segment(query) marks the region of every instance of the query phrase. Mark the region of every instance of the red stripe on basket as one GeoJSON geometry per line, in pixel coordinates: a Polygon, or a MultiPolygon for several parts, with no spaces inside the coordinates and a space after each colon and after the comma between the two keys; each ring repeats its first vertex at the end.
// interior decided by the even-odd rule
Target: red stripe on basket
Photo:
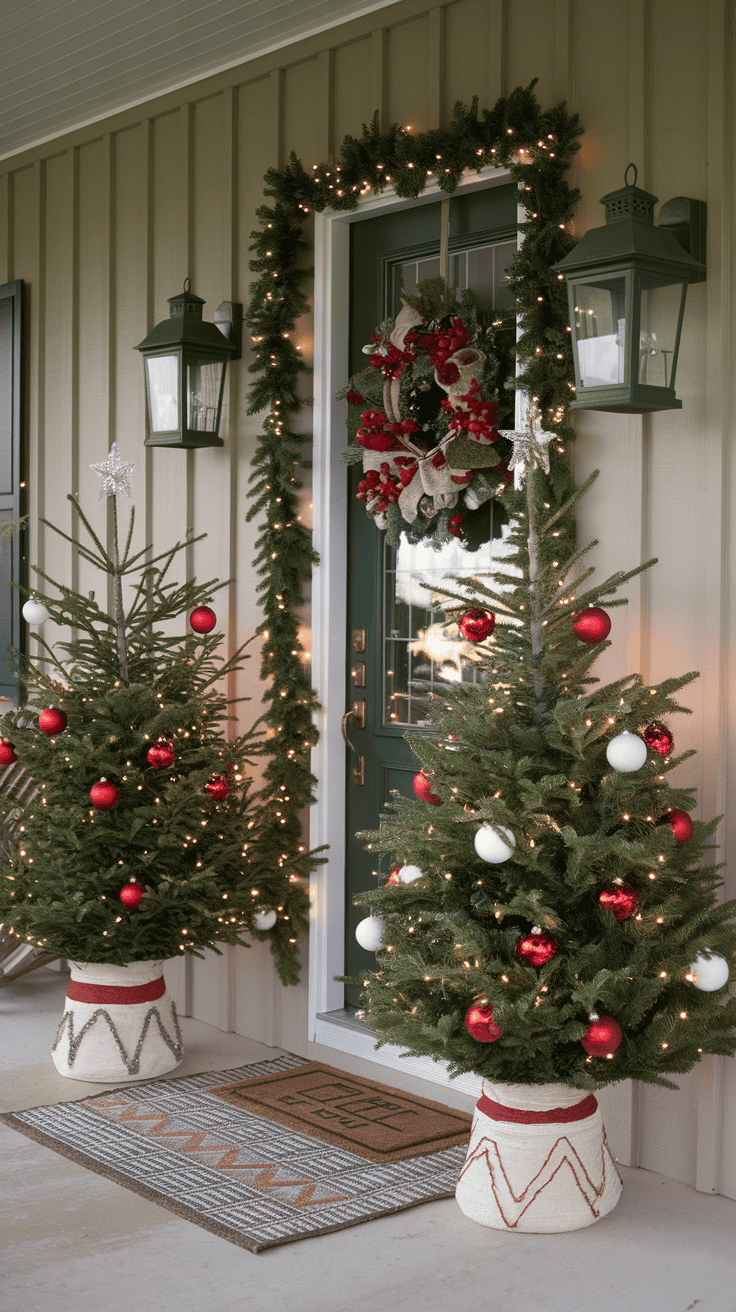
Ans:
{"type": "Polygon", "coordinates": [[[66,995],[70,1000],[98,1004],[136,1004],[155,1000],[163,996],[167,985],[162,974],[156,979],[144,984],[135,986],[107,986],[76,981],[71,981],[66,995]]]}
{"type": "Polygon", "coordinates": [[[542,1111],[511,1108],[490,1099],[484,1093],[478,1101],[477,1108],[492,1120],[525,1124],[546,1124],[582,1120],[592,1115],[597,1109],[597,1100],[592,1093],[580,1102],[568,1107],[560,1107],[542,1111]]]}

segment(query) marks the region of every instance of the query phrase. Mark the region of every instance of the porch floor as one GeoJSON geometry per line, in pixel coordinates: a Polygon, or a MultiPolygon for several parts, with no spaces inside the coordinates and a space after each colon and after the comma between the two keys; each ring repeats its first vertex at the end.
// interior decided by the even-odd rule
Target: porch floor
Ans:
{"type": "MultiPolygon", "coordinates": [[[[457,1303],[491,1312],[529,1312],[541,1306],[554,1312],[736,1312],[736,1201],[704,1194],[650,1172],[621,1168],[625,1193],[611,1216],[585,1230],[554,1236],[514,1235],[487,1230],[466,1219],[451,1199],[429,1204],[347,1230],[252,1255],[0,1125],[0,1230],[3,1242],[0,1312],[93,1312],[169,1312],[182,1307],[202,1307],[211,1312],[290,1308],[295,1312],[373,1312],[382,1307],[398,1312],[443,1312],[457,1303]]],[[[0,991],[0,1109],[7,1111],[85,1096],[97,1088],[58,1076],[48,1055],[66,987],[67,976],[44,968],[0,991]]],[[[188,1057],[175,1076],[225,1068],[277,1055],[279,1051],[190,1019],[182,1023],[188,1057]]]]}

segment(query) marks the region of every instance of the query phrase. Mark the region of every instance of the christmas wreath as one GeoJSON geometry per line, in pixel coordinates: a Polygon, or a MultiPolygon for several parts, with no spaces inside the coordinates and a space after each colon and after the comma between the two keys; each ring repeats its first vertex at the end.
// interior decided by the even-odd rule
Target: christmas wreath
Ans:
{"type": "Polygon", "coordinates": [[[402,530],[412,542],[424,538],[439,546],[451,536],[463,537],[472,550],[488,537],[488,501],[501,498],[512,478],[508,463],[512,447],[506,435],[514,409],[513,323],[478,311],[472,291],[465,291],[459,300],[441,277],[419,282],[416,296],[405,294],[397,320],[385,319],[362,350],[371,358],[365,369],[352,377],[344,396],[348,403],[349,463],[362,461],[364,475],[356,494],[378,527],[387,531],[388,544],[396,546],[402,530]]]}

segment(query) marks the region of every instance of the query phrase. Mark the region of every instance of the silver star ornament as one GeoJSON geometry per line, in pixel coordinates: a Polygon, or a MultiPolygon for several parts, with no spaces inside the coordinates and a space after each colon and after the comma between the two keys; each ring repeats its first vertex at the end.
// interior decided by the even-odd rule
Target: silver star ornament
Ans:
{"type": "Polygon", "coordinates": [[[543,430],[541,426],[541,414],[536,401],[531,401],[527,407],[525,427],[520,431],[512,430],[499,430],[501,436],[511,439],[513,446],[512,456],[509,462],[509,468],[515,470],[515,486],[519,487],[523,485],[523,481],[525,474],[535,468],[542,468],[545,473],[549,473],[549,459],[548,444],[556,438],[554,433],[543,430]]]}
{"type": "Polygon", "coordinates": [[[130,497],[132,493],[131,484],[131,474],[135,466],[134,462],[125,462],[121,459],[117,444],[113,442],[107,461],[89,465],[102,479],[102,483],[99,498],[116,495],[120,493],[130,497]]]}

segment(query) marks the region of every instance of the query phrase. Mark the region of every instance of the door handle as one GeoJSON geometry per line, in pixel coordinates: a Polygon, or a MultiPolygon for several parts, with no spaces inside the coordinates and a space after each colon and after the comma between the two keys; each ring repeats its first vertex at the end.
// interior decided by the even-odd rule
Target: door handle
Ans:
{"type": "Polygon", "coordinates": [[[348,737],[347,730],[347,721],[354,713],[352,709],[346,711],[341,720],[341,731],[345,742],[350,749],[355,753],[356,749],[348,737]]]}
{"type": "MultiPolygon", "coordinates": [[[[357,786],[365,786],[365,759],[363,755],[358,755],[358,765],[353,767],[353,772],[354,784],[357,786]]],[[[343,715],[341,722],[341,729],[344,740],[352,752],[356,754],[356,749],[348,737],[347,732],[347,722],[350,716],[355,717],[356,713],[355,709],[352,708],[343,715]]]]}
{"type": "Polygon", "coordinates": [[[346,743],[354,753],[356,749],[350,741],[347,735],[347,722],[349,717],[352,717],[354,727],[360,729],[365,729],[366,725],[366,704],[365,700],[360,699],[354,701],[351,708],[342,716],[341,727],[342,735],[346,743]]]}

